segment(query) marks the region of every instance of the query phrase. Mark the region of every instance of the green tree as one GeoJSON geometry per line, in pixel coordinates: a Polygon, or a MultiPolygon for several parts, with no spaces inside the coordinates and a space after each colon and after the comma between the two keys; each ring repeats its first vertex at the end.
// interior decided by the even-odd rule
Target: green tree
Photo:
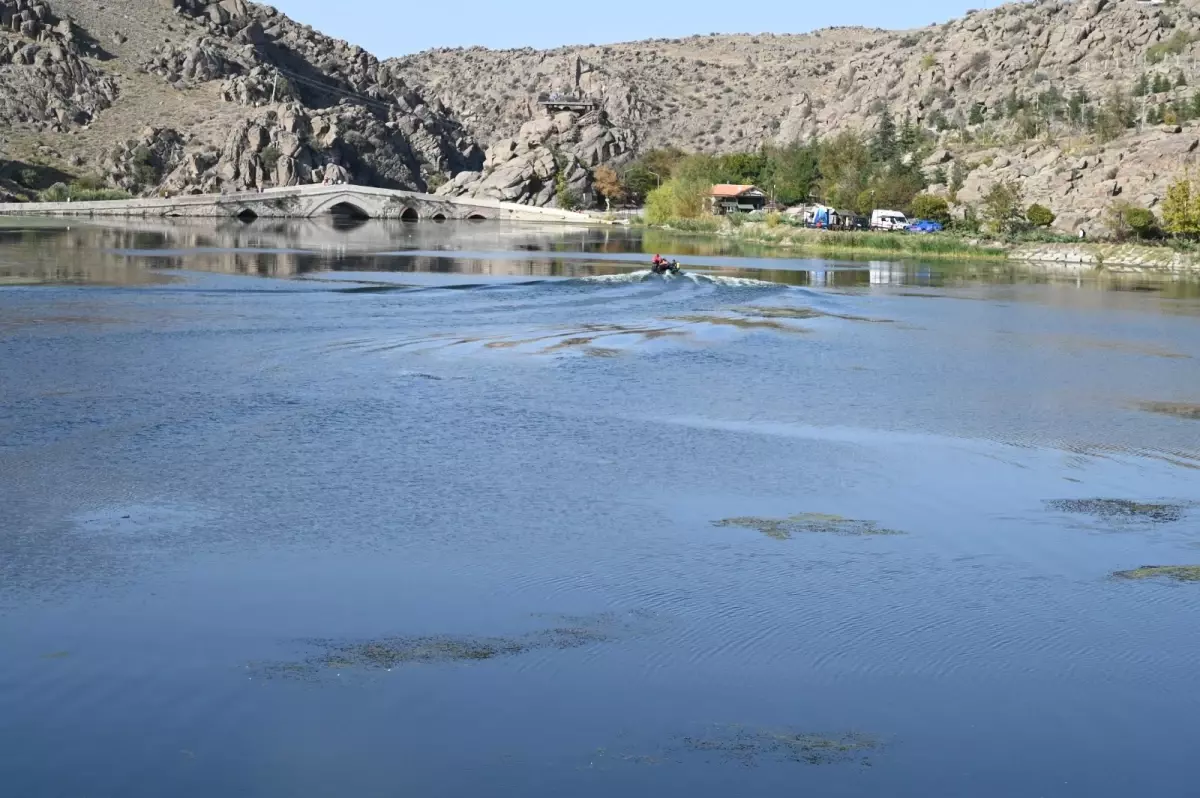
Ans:
{"type": "Polygon", "coordinates": [[[1021,209],[1023,194],[1020,184],[1014,180],[996,182],[983,197],[983,217],[994,231],[1001,234],[1013,232],[1020,226],[1023,214],[1021,209]]]}
{"type": "Polygon", "coordinates": [[[1087,93],[1080,89],[1076,89],[1071,95],[1068,104],[1068,117],[1069,121],[1075,124],[1083,124],[1083,110],[1088,101],[1087,93]]]}
{"type": "Polygon", "coordinates": [[[1148,209],[1140,207],[1131,207],[1126,212],[1126,218],[1130,227],[1136,236],[1140,239],[1151,237],[1158,233],[1158,222],[1153,212],[1148,209]]]}
{"type": "Polygon", "coordinates": [[[1015,88],[1010,91],[1004,102],[1004,108],[1005,116],[1010,119],[1015,118],[1018,112],[1025,108],[1025,102],[1020,96],[1015,88]]]}
{"type": "Polygon", "coordinates": [[[969,124],[974,125],[983,124],[985,120],[986,106],[983,102],[976,101],[971,107],[968,119],[969,124]]]}
{"type": "Polygon", "coordinates": [[[906,110],[899,134],[898,145],[900,153],[914,153],[919,149],[921,138],[919,129],[914,123],[910,112],[906,110]]]}
{"type": "Polygon", "coordinates": [[[1131,90],[1132,97],[1143,97],[1150,93],[1151,87],[1150,79],[1146,73],[1142,73],[1135,81],[1131,90]]]}
{"type": "Polygon", "coordinates": [[[1176,89],[1179,88],[1186,87],[1188,84],[1184,73],[1181,71],[1178,75],[1174,85],[1176,89]]]}
{"type": "Polygon", "coordinates": [[[707,201],[712,185],[709,181],[690,179],[674,178],[648,194],[645,205],[645,220],[652,224],[663,224],[678,220],[700,218],[707,210],[707,201]]]}
{"type": "Polygon", "coordinates": [[[872,173],[872,162],[870,150],[861,137],[850,131],[844,131],[833,137],[821,141],[818,148],[818,167],[820,178],[817,191],[827,204],[842,207],[853,207],[858,196],[866,188],[872,173]]]}
{"type": "Polygon", "coordinates": [[[639,202],[644,201],[645,197],[659,185],[659,178],[644,166],[635,162],[628,167],[622,177],[622,181],[631,199],[639,202]]]}
{"type": "Polygon", "coordinates": [[[1132,126],[1136,118],[1132,104],[1123,92],[1119,89],[1114,89],[1097,115],[1096,122],[1096,132],[1100,139],[1105,142],[1113,140],[1121,136],[1127,128],[1132,126]]]}
{"type": "Polygon", "coordinates": [[[1026,220],[1035,227],[1046,228],[1053,224],[1056,218],[1055,214],[1047,207],[1034,203],[1026,211],[1026,220]]]}
{"type": "Polygon", "coordinates": [[[919,219],[926,219],[938,222],[943,225],[948,225],[951,217],[947,200],[939,196],[927,194],[917,194],[911,202],[911,209],[914,216],[919,219]]]}
{"type": "Polygon", "coordinates": [[[868,185],[867,190],[873,197],[872,204],[874,208],[884,208],[909,212],[914,198],[925,186],[923,178],[917,170],[895,168],[884,172],[877,173],[868,185]]]}
{"type": "Polygon", "coordinates": [[[631,196],[637,199],[645,198],[651,191],[672,178],[675,168],[688,155],[680,149],[675,147],[669,147],[646,151],[626,168],[623,180],[631,196]]]}
{"type": "Polygon", "coordinates": [[[676,164],[672,171],[672,179],[690,182],[694,181],[707,182],[709,186],[720,183],[729,182],[723,165],[718,157],[708,154],[694,154],[685,157],[676,164]]]}
{"type": "Polygon", "coordinates": [[[1152,93],[1157,94],[1170,91],[1172,87],[1170,79],[1164,74],[1160,73],[1154,76],[1152,87],[1152,93]]]}
{"type": "Polygon", "coordinates": [[[765,148],[766,164],[763,170],[760,187],[773,193],[777,201],[785,205],[792,205],[808,199],[814,185],[819,177],[818,164],[818,149],[815,143],[805,144],[797,141],[785,146],[765,148]]]}
{"type": "Polygon", "coordinates": [[[958,192],[964,185],[967,172],[960,161],[956,159],[953,163],[950,172],[950,180],[949,187],[952,198],[956,197],[958,192]]]}
{"type": "Polygon", "coordinates": [[[1200,235],[1200,196],[1194,196],[1192,181],[1186,174],[1172,183],[1168,188],[1163,204],[1163,221],[1165,229],[1173,235],[1190,237],[1200,235]]]}
{"type": "Polygon", "coordinates": [[[897,152],[897,132],[895,123],[889,109],[885,106],[880,113],[878,124],[871,147],[871,154],[878,163],[888,163],[895,159],[897,152]]]}
{"type": "Polygon", "coordinates": [[[760,153],[735,153],[721,156],[718,160],[719,174],[720,181],[737,184],[755,184],[759,183],[767,161],[766,155],[760,153]]]}
{"type": "Polygon", "coordinates": [[[1038,112],[1041,118],[1049,120],[1059,117],[1064,98],[1057,86],[1051,84],[1047,90],[1038,95],[1038,112]]]}

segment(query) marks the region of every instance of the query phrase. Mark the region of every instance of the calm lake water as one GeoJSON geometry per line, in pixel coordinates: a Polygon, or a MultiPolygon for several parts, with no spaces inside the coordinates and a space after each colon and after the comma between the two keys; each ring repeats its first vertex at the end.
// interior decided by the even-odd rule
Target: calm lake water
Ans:
{"type": "Polygon", "coordinates": [[[772,258],[717,243],[617,230],[422,224],[333,229],[327,222],[217,227],[10,222],[0,233],[0,781],[12,797],[581,796],[1194,796],[1200,696],[1200,583],[1112,576],[1140,566],[1200,564],[1200,287],[1190,282],[1062,277],[1000,265],[847,263],[772,258]],[[647,278],[645,251],[677,254],[690,273],[677,279],[647,278]]]}

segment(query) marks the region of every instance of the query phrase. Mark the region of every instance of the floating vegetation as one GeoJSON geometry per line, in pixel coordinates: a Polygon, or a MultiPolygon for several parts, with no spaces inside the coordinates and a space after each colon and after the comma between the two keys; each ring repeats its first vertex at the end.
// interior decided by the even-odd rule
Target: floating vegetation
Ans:
{"type": "Polygon", "coordinates": [[[425,636],[395,637],[349,642],[322,640],[305,641],[307,645],[323,649],[322,653],[298,662],[252,663],[250,667],[255,673],[266,677],[312,679],[333,671],[387,671],[407,665],[469,663],[517,656],[539,650],[567,650],[610,641],[621,631],[628,628],[615,615],[557,619],[563,626],[512,636],[425,636]]]}
{"type": "Polygon", "coordinates": [[[816,765],[855,763],[871,765],[868,754],[881,748],[880,742],[869,736],[852,732],[832,736],[788,730],[749,729],[741,726],[717,727],[712,733],[701,737],[684,737],[683,744],[691,750],[711,754],[738,761],[750,767],[762,760],[769,760],[816,765]]]}
{"type": "Polygon", "coordinates": [[[1174,566],[1143,566],[1136,569],[1115,572],[1113,576],[1120,579],[1133,580],[1160,579],[1168,579],[1181,582],[1200,582],[1200,565],[1178,565],[1174,566]]]}
{"type": "Polygon", "coordinates": [[[733,309],[737,312],[769,319],[787,318],[792,319],[809,319],[825,317],[858,322],[890,324],[895,323],[892,319],[880,319],[821,311],[813,308],[791,307],[748,306],[733,309]]]}
{"type": "Polygon", "coordinates": [[[697,315],[669,316],[670,320],[696,324],[708,324],[722,326],[729,326],[745,330],[765,329],[798,334],[810,332],[808,330],[783,323],[779,321],[768,319],[759,319],[714,315],[697,315]]]}
{"type": "Polygon", "coordinates": [[[1138,405],[1141,410],[1158,414],[1169,415],[1188,420],[1200,420],[1200,404],[1161,402],[1143,402],[1138,405]]]}
{"type": "Polygon", "coordinates": [[[1174,503],[1146,503],[1127,500],[1098,498],[1096,499],[1068,499],[1047,501],[1046,505],[1051,509],[1062,512],[1091,515],[1106,520],[1129,521],[1143,521],[1155,523],[1172,523],[1183,519],[1187,505],[1174,503]]]}
{"type": "Polygon", "coordinates": [[[779,540],[788,540],[797,534],[818,533],[849,537],[864,536],[887,536],[905,534],[900,531],[881,527],[875,522],[845,518],[841,516],[816,513],[805,513],[783,518],[741,517],[725,519],[713,522],[716,527],[737,527],[756,530],[769,537],[779,540]]]}

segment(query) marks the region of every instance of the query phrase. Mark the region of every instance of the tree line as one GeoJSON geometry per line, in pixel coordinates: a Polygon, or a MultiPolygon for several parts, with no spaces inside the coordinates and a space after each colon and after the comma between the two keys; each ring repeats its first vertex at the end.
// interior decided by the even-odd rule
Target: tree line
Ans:
{"type": "MultiPolygon", "coordinates": [[[[597,190],[611,201],[626,200],[646,206],[647,219],[653,222],[679,218],[693,218],[704,212],[706,200],[714,183],[755,184],[780,205],[791,205],[815,199],[841,209],[868,214],[874,207],[910,211],[914,200],[930,183],[920,165],[934,145],[933,136],[907,116],[898,124],[887,109],[882,110],[876,131],[870,136],[847,131],[828,138],[794,142],[785,145],[765,144],[757,151],[721,155],[691,154],[674,147],[650,150],[619,172],[602,166],[595,173],[597,190]]],[[[934,181],[952,185],[966,175],[956,168],[956,174],[933,174],[934,181]]]]}

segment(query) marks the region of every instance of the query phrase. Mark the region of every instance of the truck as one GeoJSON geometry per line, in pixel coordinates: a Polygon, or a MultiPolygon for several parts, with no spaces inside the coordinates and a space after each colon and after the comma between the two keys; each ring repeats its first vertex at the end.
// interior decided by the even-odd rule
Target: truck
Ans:
{"type": "Polygon", "coordinates": [[[899,230],[902,231],[908,229],[908,221],[905,215],[898,211],[877,209],[872,211],[870,226],[872,230],[893,231],[899,230]]]}

